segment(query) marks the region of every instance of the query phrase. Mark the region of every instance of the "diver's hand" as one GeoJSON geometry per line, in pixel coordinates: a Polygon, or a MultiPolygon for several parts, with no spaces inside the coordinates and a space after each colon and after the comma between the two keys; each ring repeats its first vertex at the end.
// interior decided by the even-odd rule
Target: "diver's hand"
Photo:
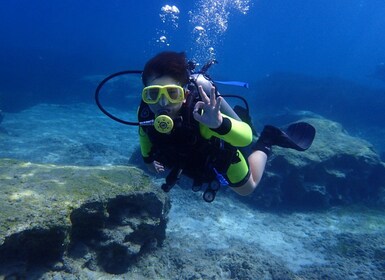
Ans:
{"type": "Polygon", "coordinates": [[[157,174],[165,171],[164,165],[159,162],[155,161],[154,161],[151,163],[146,164],[149,171],[153,173],[157,173],[157,174]]]}
{"type": "Polygon", "coordinates": [[[223,118],[220,109],[222,99],[220,96],[216,100],[215,93],[215,89],[213,86],[211,89],[210,99],[206,94],[201,86],[198,87],[202,101],[197,102],[194,108],[193,115],[196,120],[210,128],[218,128],[222,124],[223,118]]]}

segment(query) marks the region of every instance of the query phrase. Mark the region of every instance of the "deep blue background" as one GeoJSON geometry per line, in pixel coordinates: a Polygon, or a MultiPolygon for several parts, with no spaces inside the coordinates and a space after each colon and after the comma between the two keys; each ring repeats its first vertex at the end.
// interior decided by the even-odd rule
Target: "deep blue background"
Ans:
{"type": "Polygon", "coordinates": [[[299,0],[287,1],[256,1],[249,14],[231,22],[225,46],[232,45],[232,48],[224,47],[225,62],[232,66],[237,60],[241,65],[240,69],[247,69],[251,77],[260,76],[276,71],[287,71],[299,73],[304,73],[316,76],[336,76],[368,83],[377,84],[365,78],[373,69],[374,65],[385,60],[384,48],[385,44],[385,38],[383,34],[385,30],[385,2],[374,0],[367,1],[345,0],[332,1],[324,0],[303,1],[299,0]]]}
{"type": "MultiPolygon", "coordinates": [[[[253,109],[261,111],[265,108],[278,111],[286,107],[295,110],[311,110],[349,125],[355,123],[357,115],[364,125],[377,121],[380,125],[384,120],[382,109],[385,105],[385,82],[372,76],[376,65],[385,61],[385,0],[316,0],[312,1],[294,0],[261,0],[250,2],[250,11],[245,15],[234,9],[229,8],[228,29],[224,34],[219,34],[216,49],[216,57],[219,62],[211,71],[212,77],[222,80],[246,80],[252,87],[248,90],[226,88],[222,90],[244,94],[249,100],[253,109]]],[[[140,1],[74,0],[15,0],[3,2],[0,11],[0,108],[4,111],[17,111],[40,102],[92,102],[95,85],[84,81],[86,75],[104,75],[126,69],[141,69],[148,58],[162,50],[186,51],[190,57],[194,56],[192,34],[193,26],[189,21],[189,11],[200,12],[195,1],[164,1],[144,0],[140,1]],[[159,17],[160,9],[164,4],[175,5],[181,10],[178,29],[173,30],[162,24],[159,17]],[[168,28],[170,47],[156,43],[160,30],[168,28]]]]}

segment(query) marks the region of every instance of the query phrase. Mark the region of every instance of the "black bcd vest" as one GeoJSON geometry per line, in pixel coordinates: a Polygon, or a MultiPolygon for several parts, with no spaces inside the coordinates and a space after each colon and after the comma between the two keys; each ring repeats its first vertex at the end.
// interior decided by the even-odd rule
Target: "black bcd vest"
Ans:
{"type": "MultiPolygon", "coordinates": [[[[199,123],[193,118],[192,111],[193,106],[187,106],[184,104],[181,110],[180,119],[174,120],[174,127],[169,134],[160,133],[152,126],[143,126],[142,128],[148,136],[152,144],[150,155],[152,159],[158,161],[170,169],[178,168],[183,170],[183,174],[200,183],[210,183],[215,177],[214,168],[224,176],[230,164],[239,161],[237,154],[237,149],[219,138],[213,137],[208,140],[201,136],[199,128],[199,123]]],[[[155,119],[154,115],[146,104],[142,102],[138,111],[138,118],[140,122],[155,119]]]]}

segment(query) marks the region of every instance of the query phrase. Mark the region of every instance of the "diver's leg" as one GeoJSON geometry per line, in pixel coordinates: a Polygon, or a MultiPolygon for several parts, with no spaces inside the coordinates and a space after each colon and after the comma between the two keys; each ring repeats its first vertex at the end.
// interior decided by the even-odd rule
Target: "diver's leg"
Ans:
{"type": "Polygon", "coordinates": [[[241,186],[236,188],[231,188],[240,195],[246,196],[252,193],[258,185],[261,179],[264,172],[267,160],[267,155],[263,152],[258,150],[254,152],[248,157],[248,161],[250,170],[250,175],[248,180],[245,184],[241,186]]]}
{"type": "Polygon", "coordinates": [[[248,157],[248,161],[253,182],[254,188],[258,185],[261,179],[264,172],[268,156],[267,155],[267,154],[262,151],[258,150],[256,150],[248,157]]]}
{"type": "Polygon", "coordinates": [[[250,175],[248,181],[247,179],[246,183],[241,186],[237,187],[233,187],[232,190],[233,190],[240,195],[246,196],[247,195],[252,193],[255,189],[259,183],[261,179],[264,172],[266,163],[267,161],[267,154],[259,150],[255,150],[248,158],[248,163],[250,171],[250,175]]]}
{"type": "Polygon", "coordinates": [[[248,156],[248,161],[250,172],[250,176],[247,182],[243,185],[232,189],[240,195],[247,195],[253,192],[258,185],[263,175],[268,157],[270,155],[272,145],[277,146],[294,149],[300,151],[304,151],[310,147],[315,137],[315,128],[309,124],[302,122],[291,124],[287,129],[280,129],[269,125],[265,126],[259,138],[252,148],[253,152],[248,156]]]}

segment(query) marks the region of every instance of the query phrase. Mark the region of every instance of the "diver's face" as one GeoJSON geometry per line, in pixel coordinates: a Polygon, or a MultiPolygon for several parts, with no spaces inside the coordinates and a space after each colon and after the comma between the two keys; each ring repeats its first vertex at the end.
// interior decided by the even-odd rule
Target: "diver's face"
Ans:
{"type": "MultiPolygon", "coordinates": [[[[148,104],[150,110],[156,115],[154,116],[158,116],[162,114],[166,114],[172,118],[176,118],[182,106],[185,101],[178,103],[170,103],[165,96],[162,95],[158,102],[155,104],[148,104]]],[[[158,78],[150,79],[148,86],[157,85],[163,86],[166,85],[179,85],[180,87],[180,83],[176,80],[171,77],[167,76],[163,76],[158,78]]]]}

